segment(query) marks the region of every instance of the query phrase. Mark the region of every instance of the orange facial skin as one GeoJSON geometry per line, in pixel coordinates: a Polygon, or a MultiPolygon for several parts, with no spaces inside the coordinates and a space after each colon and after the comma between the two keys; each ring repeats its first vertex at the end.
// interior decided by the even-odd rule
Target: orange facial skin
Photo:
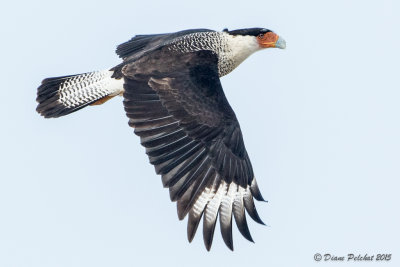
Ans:
{"type": "Polygon", "coordinates": [[[276,45],[277,40],[278,42],[279,37],[278,35],[272,32],[266,32],[268,33],[258,35],[257,38],[260,47],[264,48],[268,48],[275,47],[276,45]]]}

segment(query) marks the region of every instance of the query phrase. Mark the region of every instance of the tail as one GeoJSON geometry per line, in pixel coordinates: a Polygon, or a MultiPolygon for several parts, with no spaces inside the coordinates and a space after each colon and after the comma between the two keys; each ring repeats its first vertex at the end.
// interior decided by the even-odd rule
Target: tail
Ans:
{"type": "Polygon", "coordinates": [[[50,78],[44,79],[38,89],[36,101],[39,102],[36,111],[46,118],[54,118],[66,115],[90,105],[101,104],[113,97],[123,93],[123,78],[118,79],[112,78],[113,71],[106,70],[104,71],[100,71],[74,75],[50,78]]]}

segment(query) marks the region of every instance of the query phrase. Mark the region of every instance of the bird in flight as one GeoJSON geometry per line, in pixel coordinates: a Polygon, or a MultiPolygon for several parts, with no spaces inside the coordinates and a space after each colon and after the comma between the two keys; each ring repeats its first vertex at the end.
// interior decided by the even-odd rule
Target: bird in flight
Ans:
{"type": "Polygon", "coordinates": [[[116,52],[124,62],[108,70],[44,79],[37,91],[37,112],[47,118],[54,118],[66,115],[90,105],[99,105],[118,95],[124,96],[123,104],[131,126],[145,148],[151,164],[155,166],[156,173],[161,175],[163,186],[169,188],[171,201],[177,202],[178,217],[181,221],[188,215],[187,234],[189,242],[193,240],[201,218],[203,218],[203,238],[206,249],[210,250],[217,220],[219,216],[221,234],[226,245],[233,251],[232,226],[232,217],[234,218],[239,231],[248,240],[253,242],[246,220],[246,212],[255,221],[263,225],[255,207],[254,200],[264,201],[257,184],[250,161],[246,151],[239,123],[223,92],[220,77],[228,74],[254,52],[268,48],[285,48],[285,41],[274,32],[264,28],[249,28],[230,31],[226,29],[221,32],[205,29],[187,30],[169,34],[138,35],[117,47],[116,52]]]}

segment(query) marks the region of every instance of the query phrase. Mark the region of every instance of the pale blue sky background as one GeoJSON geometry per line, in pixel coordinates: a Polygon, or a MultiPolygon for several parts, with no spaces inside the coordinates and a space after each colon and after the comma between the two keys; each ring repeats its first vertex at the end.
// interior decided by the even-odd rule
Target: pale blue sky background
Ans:
{"type": "Polygon", "coordinates": [[[399,19],[400,1],[310,1],[137,1],[71,1],[8,1],[2,4],[0,15],[1,130],[0,135],[0,266],[52,267],[67,266],[309,266],[315,265],[400,266],[400,217],[399,212],[400,144],[399,19]],[[171,32],[189,28],[232,29],[258,26],[271,28],[287,40],[287,50],[272,49],[255,54],[222,81],[226,94],[240,121],[246,144],[262,193],[269,203],[257,203],[258,210],[268,228],[249,222],[256,244],[248,243],[234,227],[235,252],[228,251],[217,228],[212,250],[209,254],[204,247],[200,230],[192,244],[186,241],[186,221],[178,222],[175,205],[169,202],[168,190],[162,188],[161,179],[156,175],[124,114],[121,97],[98,107],[92,107],[60,119],[45,120],[35,112],[36,89],[43,78],[109,68],[120,62],[114,51],[116,46],[137,34],[171,32]],[[341,256],[350,253],[393,253],[390,263],[315,263],[312,256],[318,252],[341,256]]]}

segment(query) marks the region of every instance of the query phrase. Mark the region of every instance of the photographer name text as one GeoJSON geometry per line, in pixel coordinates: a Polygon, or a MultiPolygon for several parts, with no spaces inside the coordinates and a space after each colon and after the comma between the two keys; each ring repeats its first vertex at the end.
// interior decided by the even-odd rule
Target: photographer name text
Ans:
{"type": "Polygon", "coordinates": [[[318,262],[323,261],[328,262],[326,261],[335,262],[365,262],[380,261],[384,262],[385,261],[390,261],[391,259],[392,254],[382,253],[384,254],[356,254],[350,253],[346,255],[345,256],[341,255],[340,256],[328,253],[324,254],[316,253],[314,256],[314,260],[318,262]]]}

